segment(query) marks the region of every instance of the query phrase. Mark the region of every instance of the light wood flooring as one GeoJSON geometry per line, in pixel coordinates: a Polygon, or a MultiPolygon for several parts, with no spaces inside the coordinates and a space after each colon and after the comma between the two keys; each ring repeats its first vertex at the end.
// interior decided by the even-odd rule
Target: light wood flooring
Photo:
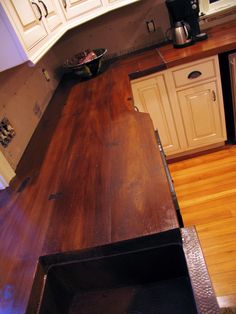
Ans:
{"type": "Polygon", "coordinates": [[[236,145],[231,146],[227,146],[222,150],[212,153],[173,163],[169,165],[185,226],[195,225],[197,230],[200,241],[210,275],[217,298],[220,306],[232,306],[236,307],[236,145]]]}

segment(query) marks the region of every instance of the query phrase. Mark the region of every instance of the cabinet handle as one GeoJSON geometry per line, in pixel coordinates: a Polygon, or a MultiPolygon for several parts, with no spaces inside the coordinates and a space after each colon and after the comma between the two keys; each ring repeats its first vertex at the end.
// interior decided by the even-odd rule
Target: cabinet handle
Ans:
{"type": "Polygon", "coordinates": [[[65,9],[67,8],[67,4],[66,0],[63,0],[63,5],[65,9]]]}
{"type": "Polygon", "coordinates": [[[44,16],[46,18],[48,15],[48,10],[46,5],[42,0],[38,0],[38,2],[42,4],[46,13],[44,16]]]}
{"type": "Polygon", "coordinates": [[[214,103],[216,100],[216,94],[214,90],[212,90],[212,95],[214,103]]]}
{"type": "Polygon", "coordinates": [[[32,1],[31,3],[36,6],[40,15],[38,19],[40,21],[42,18],[42,12],[38,4],[32,1]]]}
{"type": "Polygon", "coordinates": [[[134,110],[138,112],[139,112],[139,110],[137,106],[134,106],[134,110]]]}
{"type": "Polygon", "coordinates": [[[199,71],[192,71],[190,74],[189,72],[188,79],[193,79],[197,78],[203,74],[199,71]]]}

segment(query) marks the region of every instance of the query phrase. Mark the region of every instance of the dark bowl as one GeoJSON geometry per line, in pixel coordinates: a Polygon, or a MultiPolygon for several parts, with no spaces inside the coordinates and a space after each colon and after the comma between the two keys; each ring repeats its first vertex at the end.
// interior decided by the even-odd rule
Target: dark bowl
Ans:
{"type": "Polygon", "coordinates": [[[66,60],[64,64],[64,67],[68,70],[83,78],[89,78],[94,76],[101,72],[102,64],[102,60],[107,51],[107,49],[101,48],[100,49],[88,50],[86,50],[75,55],[71,58],[66,60]],[[88,56],[89,53],[93,53],[95,57],[93,57],[93,59],[88,61],[84,61],[85,57],[88,56]]]}

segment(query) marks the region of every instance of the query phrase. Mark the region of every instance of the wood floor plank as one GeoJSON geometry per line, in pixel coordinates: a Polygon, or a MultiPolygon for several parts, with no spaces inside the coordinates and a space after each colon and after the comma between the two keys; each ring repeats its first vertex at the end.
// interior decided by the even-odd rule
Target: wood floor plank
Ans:
{"type": "Polygon", "coordinates": [[[199,234],[200,239],[205,238],[211,238],[220,235],[226,235],[236,231],[236,219],[235,217],[218,221],[215,220],[215,218],[214,216],[211,223],[209,223],[201,225],[197,225],[197,230],[199,234]]]}
{"type": "MultiPolygon", "coordinates": [[[[210,268],[210,275],[218,274],[220,273],[224,273],[226,268],[229,268],[233,270],[231,271],[236,271],[236,264],[234,260],[233,262],[231,258],[230,260],[220,263],[213,263],[210,268]]],[[[234,257],[236,257],[236,255],[235,253],[234,257]]],[[[209,265],[211,264],[209,263],[208,263],[209,265]]],[[[236,250],[235,252],[236,254],[236,250]]],[[[230,256],[232,256],[231,254],[230,256]]]]}
{"type": "Polygon", "coordinates": [[[190,181],[189,179],[187,183],[180,182],[180,180],[176,182],[174,181],[175,182],[177,187],[176,190],[180,192],[185,193],[189,192],[189,184],[191,181],[191,187],[195,189],[200,191],[205,189],[206,188],[214,188],[219,185],[222,187],[227,187],[229,183],[234,185],[232,186],[236,186],[236,181],[235,183],[236,175],[236,168],[234,171],[231,167],[229,174],[224,167],[220,172],[215,173],[215,177],[207,176],[203,177],[200,179],[196,180],[195,178],[190,181]]]}
{"type": "MultiPolygon", "coordinates": [[[[211,267],[217,264],[222,263],[226,263],[234,259],[235,260],[236,255],[236,251],[234,250],[235,251],[231,251],[227,254],[219,254],[219,252],[217,252],[211,256],[205,257],[206,262],[209,269],[209,271],[211,271],[211,267]]],[[[204,245],[201,246],[204,247],[204,245]]]]}
{"type": "MultiPolygon", "coordinates": [[[[217,200],[215,199],[221,199],[225,197],[230,197],[232,196],[236,198],[236,188],[231,189],[230,187],[228,190],[221,191],[209,194],[208,195],[209,191],[207,190],[205,191],[205,195],[200,195],[202,196],[197,197],[196,193],[192,192],[192,198],[190,197],[186,200],[184,196],[182,200],[181,199],[182,207],[184,208],[188,207],[193,206],[197,207],[198,204],[201,204],[205,202],[217,200]]],[[[178,191],[177,194],[178,196],[178,191]]]]}
{"type": "Polygon", "coordinates": [[[211,237],[205,238],[200,234],[201,239],[201,243],[207,248],[208,247],[215,246],[213,245],[219,244],[217,245],[223,244],[227,242],[229,242],[233,239],[236,239],[236,232],[232,232],[232,233],[219,234],[219,235],[211,237]]]}
{"type": "Polygon", "coordinates": [[[188,224],[188,226],[192,225],[192,221],[194,220],[195,225],[205,224],[212,221],[212,217],[214,216],[216,220],[220,220],[230,218],[232,217],[232,214],[230,210],[222,210],[222,208],[213,208],[215,207],[209,208],[206,207],[202,209],[197,208],[193,208],[190,212],[188,208],[184,208],[183,212],[182,213],[184,217],[184,222],[187,227],[188,224]]]}
{"type": "Polygon", "coordinates": [[[230,145],[221,150],[216,152],[177,162],[169,165],[185,226],[195,225],[197,230],[202,249],[217,297],[221,306],[236,306],[236,145],[230,145]]]}
{"type": "MultiPolygon", "coordinates": [[[[232,239],[227,241],[228,242],[221,243],[217,243],[214,245],[208,246],[204,246],[204,253],[205,257],[215,254],[215,252],[219,252],[225,255],[225,254],[233,252],[235,249],[236,238],[232,239]]],[[[232,261],[235,263],[236,263],[236,261],[232,261]]]]}
{"type": "Polygon", "coordinates": [[[211,277],[214,284],[214,287],[216,294],[220,296],[227,295],[229,294],[229,290],[232,291],[236,291],[236,269],[235,271],[231,271],[222,273],[215,274],[211,277]]]}

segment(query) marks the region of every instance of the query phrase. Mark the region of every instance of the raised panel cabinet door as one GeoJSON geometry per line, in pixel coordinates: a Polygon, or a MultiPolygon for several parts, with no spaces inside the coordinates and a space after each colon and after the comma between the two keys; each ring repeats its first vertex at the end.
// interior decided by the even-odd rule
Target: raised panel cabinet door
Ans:
{"type": "Polygon", "coordinates": [[[39,42],[47,36],[47,31],[45,27],[42,22],[43,14],[37,0],[33,1],[23,0],[19,1],[19,0],[7,0],[3,2],[7,9],[7,14],[9,14],[11,18],[11,23],[13,22],[14,26],[16,27],[21,38],[27,50],[29,50],[35,46],[39,42]]]}
{"type": "Polygon", "coordinates": [[[226,136],[225,132],[223,112],[221,107],[223,106],[220,100],[220,96],[217,90],[216,82],[211,82],[183,90],[178,92],[178,97],[183,123],[188,144],[188,148],[194,148],[204,146],[210,144],[218,143],[222,142],[226,140],[226,136]]]}
{"type": "Polygon", "coordinates": [[[63,17],[61,9],[59,5],[58,1],[54,0],[38,0],[38,3],[41,9],[44,18],[43,20],[46,25],[47,29],[51,32],[52,32],[56,29],[63,24],[63,17]]]}
{"type": "Polygon", "coordinates": [[[177,135],[175,123],[173,116],[169,99],[167,91],[165,79],[163,75],[158,75],[153,78],[149,78],[135,83],[131,83],[133,92],[135,106],[137,106],[140,111],[149,113],[153,122],[155,130],[158,130],[165,153],[168,155],[176,153],[180,150],[180,146],[179,141],[177,135]]]}
{"type": "Polygon", "coordinates": [[[62,5],[63,5],[65,14],[67,19],[71,19],[78,16],[78,17],[83,15],[84,14],[96,9],[102,6],[102,1],[100,0],[60,0],[62,5]]]}

